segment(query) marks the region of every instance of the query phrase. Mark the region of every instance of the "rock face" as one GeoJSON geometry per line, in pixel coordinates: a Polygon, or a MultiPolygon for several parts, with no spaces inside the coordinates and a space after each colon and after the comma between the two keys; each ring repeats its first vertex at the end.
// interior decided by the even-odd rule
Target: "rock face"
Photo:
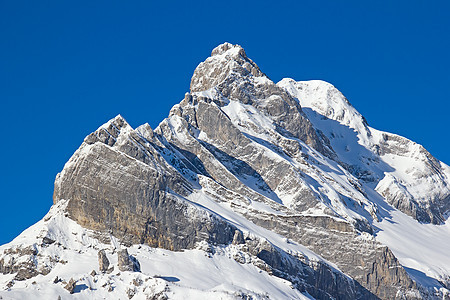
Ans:
{"type": "Polygon", "coordinates": [[[232,244],[236,245],[240,244],[244,244],[245,242],[245,240],[244,240],[242,232],[238,230],[236,230],[233,238],[232,244]]]}
{"type": "MultiPolygon", "coordinates": [[[[427,290],[413,281],[389,248],[376,241],[377,228],[374,223],[390,217],[391,205],[422,222],[441,224],[450,208],[450,168],[434,158],[422,147],[406,139],[370,128],[365,120],[336,88],[322,81],[301,82],[285,79],[275,85],[246,54],[242,47],[225,43],[214,49],[211,56],[197,67],[191,81],[191,91],[170,111],[170,115],[153,131],[147,123],[134,129],[119,115],[88,136],[55,180],[54,203],[68,199],[66,211],[69,217],[84,227],[116,237],[125,245],[142,244],[172,250],[192,249],[205,242],[211,247],[220,245],[237,247],[243,256],[236,256],[235,261],[246,262],[245,255],[253,257],[252,263],[262,270],[291,282],[294,287],[319,299],[393,299],[430,297],[427,290]],[[290,247],[301,244],[321,257],[311,261],[306,255],[294,255],[290,247]],[[396,163],[400,160],[409,162],[409,167],[396,163]],[[288,241],[280,245],[280,236],[288,241]]],[[[138,271],[138,264],[125,249],[118,252],[119,270],[124,271],[138,271]]],[[[99,255],[100,271],[106,270],[109,264],[105,253],[99,255]]]]}
{"type": "Polygon", "coordinates": [[[122,117],[118,116],[108,124],[86,138],[83,144],[66,165],[63,172],[58,176],[55,185],[54,199],[70,199],[68,211],[73,219],[83,226],[98,230],[111,230],[114,235],[132,243],[145,243],[152,246],[176,250],[192,247],[206,236],[211,242],[226,243],[232,240],[234,230],[232,226],[181,201],[180,196],[187,196],[192,190],[191,185],[171,166],[164,160],[159,152],[154,148],[158,146],[156,139],[150,143],[128,125],[122,117]],[[189,210],[198,217],[190,218],[184,213],[189,210]],[[186,236],[185,240],[174,238],[181,235],[186,236]],[[91,189],[93,185],[100,187],[100,189],[91,189]],[[130,140],[128,134],[133,136],[130,140]],[[177,223],[171,222],[178,219],[177,223]]]}
{"type": "MultiPolygon", "coordinates": [[[[322,142],[311,124],[304,114],[298,102],[282,89],[269,80],[266,76],[252,60],[248,58],[243,48],[238,45],[232,45],[227,42],[213,49],[211,56],[197,67],[191,80],[191,92],[200,92],[214,90],[224,97],[230,100],[236,100],[244,104],[252,105],[270,117],[280,134],[290,137],[296,137],[320,151],[325,152],[322,142]]],[[[214,108],[203,105],[196,111],[202,115],[198,120],[198,128],[213,138],[217,134],[227,134],[231,130],[222,129],[220,126],[227,126],[226,120],[221,121],[219,116],[219,127],[211,127],[211,118],[210,113],[214,114],[214,108]]],[[[214,103],[221,106],[226,102],[218,100],[214,103]]],[[[239,146],[244,146],[243,141],[238,139],[239,146]]]]}

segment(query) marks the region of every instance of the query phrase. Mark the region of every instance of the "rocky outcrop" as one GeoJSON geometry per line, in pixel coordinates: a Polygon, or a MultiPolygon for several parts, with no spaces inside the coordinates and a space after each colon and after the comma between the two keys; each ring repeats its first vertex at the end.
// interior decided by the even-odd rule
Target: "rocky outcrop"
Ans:
{"type": "Polygon", "coordinates": [[[105,250],[101,250],[98,252],[99,270],[101,272],[105,272],[108,270],[110,263],[106,255],[106,251],[105,250]]]}
{"type": "Polygon", "coordinates": [[[22,247],[22,246],[7,249],[1,254],[0,259],[0,274],[15,274],[14,279],[18,281],[23,281],[34,277],[41,274],[45,275],[49,273],[51,269],[51,265],[55,262],[44,262],[39,264],[37,263],[38,251],[35,245],[22,247]]]}
{"type": "MultiPolygon", "coordinates": [[[[181,199],[190,192],[191,186],[175,169],[167,164],[149,142],[134,132],[122,140],[120,134],[124,120],[120,116],[111,122],[110,128],[115,128],[105,140],[97,140],[94,144],[92,134],[66,165],[63,172],[59,174],[55,184],[54,201],[61,199],[70,199],[67,210],[71,217],[81,225],[96,230],[108,230],[114,235],[130,243],[145,243],[152,246],[176,250],[193,248],[196,242],[206,239],[213,243],[227,244],[233,239],[234,228],[216,216],[206,212],[181,199]],[[117,141],[111,142],[114,136],[117,141]],[[113,147],[102,142],[114,145],[113,147]]],[[[101,127],[94,136],[103,136],[106,129],[101,127]]]]}
{"type": "Polygon", "coordinates": [[[76,284],[76,279],[75,281],[72,277],[67,284],[66,284],[64,288],[71,294],[75,293],[74,292],[74,291],[76,284]]]}
{"type": "Polygon", "coordinates": [[[245,243],[243,235],[241,231],[240,230],[236,230],[233,238],[232,244],[236,245],[245,243]]]}
{"type": "Polygon", "coordinates": [[[302,292],[306,292],[316,299],[379,299],[378,297],[363,287],[356,281],[354,281],[327,265],[319,261],[309,261],[302,257],[290,255],[262,239],[250,239],[245,242],[246,249],[253,255],[262,260],[263,264],[254,263],[259,267],[278,277],[286,279],[292,282],[295,287],[302,292]]]}
{"type": "MultiPolygon", "coordinates": [[[[259,68],[246,54],[242,46],[225,43],[213,49],[211,56],[203,62],[195,69],[190,86],[191,92],[200,92],[214,89],[219,92],[221,96],[231,100],[237,100],[245,104],[255,106],[258,110],[262,111],[273,120],[277,130],[283,135],[290,137],[296,137],[300,139],[323,153],[331,154],[328,149],[323,148],[323,143],[311,124],[304,114],[298,102],[282,89],[276,86],[259,68]]],[[[199,114],[206,111],[199,107],[197,111],[199,114]]],[[[199,124],[199,127],[202,131],[205,127],[199,124]]],[[[224,102],[218,101],[219,106],[224,102]]],[[[206,123],[209,125],[214,123],[206,123]]]]}
{"type": "Polygon", "coordinates": [[[444,166],[423,147],[403,137],[393,134],[383,133],[377,148],[378,152],[381,156],[390,155],[397,155],[401,157],[406,157],[411,156],[417,161],[421,169],[412,167],[408,172],[410,176],[414,178],[414,183],[406,182],[397,176],[392,174],[386,174],[382,180],[377,185],[376,190],[392,205],[403,212],[424,223],[441,224],[445,223],[445,215],[450,209],[450,190],[446,182],[446,171],[444,166]],[[417,186],[422,186],[422,189],[417,189],[417,186]],[[414,148],[414,152],[410,151],[414,148]]]}
{"type": "MultiPolygon", "coordinates": [[[[239,76],[245,77],[251,74],[252,76],[259,77],[266,77],[255,63],[249,58],[247,56],[243,48],[238,45],[233,45],[229,43],[224,43],[213,49],[210,57],[199,65],[195,70],[191,80],[190,88],[192,92],[205,91],[220,85],[235,73],[239,76]]],[[[246,99],[245,103],[250,99],[246,99]]]]}
{"type": "Polygon", "coordinates": [[[247,217],[257,224],[281,234],[308,247],[326,259],[332,261],[338,266],[340,270],[354,278],[357,282],[382,299],[395,299],[398,291],[416,291],[417,287],[389,249],[374,241],[369,241],[361,239],[358,233],[354,231],[349,232],[334,230],[317,226],[312,226],[308,221],[301,218],[271,218],[267,223],[267,216],[261,216],[257,218],[253,215],[248,214],[247,217]],[[313,235],[310,233],[314,231],[313,235]]]}
{"type": "Polygon", "coordinates": [[[128,255],[128,251],[126,248],[124,249],[117,251],[118,265],[120,271],[140,272],[140,265],[137,259],[132,256],[128,255]]]}

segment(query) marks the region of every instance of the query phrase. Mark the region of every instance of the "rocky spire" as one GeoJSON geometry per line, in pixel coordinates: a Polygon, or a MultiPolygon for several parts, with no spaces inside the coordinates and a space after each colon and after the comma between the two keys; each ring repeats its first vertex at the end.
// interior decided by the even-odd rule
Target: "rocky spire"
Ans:
{"type": "MultiPolygon", "coordinates": [[[[253,106],[272,120],[279,133],[284,136],[298,138],[330,158],[334,154],[323,146],[328,141],[322,141],[303,112],[299,102],[268,78],[250,58],[248,58],[242,46],[223,43],[212,50],[211,56],[198,65],[191,80],[191,93],[201,92],[213,89],[211,95],[215,94],[216,101],[220,106],[227,102],[218,100],[222,97],[253,106]]],[[[202,116],[190,117],[191,120],[200,120],[202,116]]],[[[198,128],[203,131],[208,132],[207,128],[198,128]]],[[[200,110],[197,114],[203,114],[200,110]]]]}
{"type": "Polygon", "coordinates": [[[191,92],[198,92],[207,90],[215,86],[219,86],[229,79],[235,80],[239,77],[244,78],[248,76],[261,77],[266,77],[252,60],[248,58],[243,48],[239,45],[233,45],[229,43],[223,43],[212,50],[211,56],[201,63],[198,66],[195,70],[190,85],[191,92]]]}

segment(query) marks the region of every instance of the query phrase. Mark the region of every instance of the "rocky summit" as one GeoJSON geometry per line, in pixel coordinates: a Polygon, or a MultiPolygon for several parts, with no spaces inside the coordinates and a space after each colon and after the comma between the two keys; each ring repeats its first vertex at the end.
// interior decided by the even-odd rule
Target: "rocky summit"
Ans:
{"type": "Polygon", "coordinates": [[[191,80],[190,90],[155,130],[145,123],[134,130],[120,114],[89,135],[56,177],[52,208],[46,216],[11,242],[0,247],[0,296],[4,299],[52,299],[74,297],[78,299],[341,299],[450,299],[450,167],[435,158],[423,147],[403,137],[371,128],[365,119],[333,85],[322,81],[297,81],[286,78],[277,83],[272,82],[249,57],[241,46],[224,43],[213,50],[210,57],[198,65],[191,80]]]}

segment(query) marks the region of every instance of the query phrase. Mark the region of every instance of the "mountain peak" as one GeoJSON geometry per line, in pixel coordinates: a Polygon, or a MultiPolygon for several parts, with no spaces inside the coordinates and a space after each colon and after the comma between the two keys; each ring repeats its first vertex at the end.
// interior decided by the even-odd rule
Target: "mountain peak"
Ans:
{"type": "Polygon", "coordinates": [[[319,299],[448,299],[450,283],[450,261],[446,249],[450,249],[450,167],[433,158],[423,147],[403,137],[371,128],[340,91],[324,81],[297,81],[285,79],[276,84],[265,76],[240,46],[224,43],[215,48],[210,56],[196,68],[190,90],[153,132],[148,123],[133,129],[120,114],[88,135],[55,179],[54,207],[50,214],[11,243],[0,247],[0,298],[30,299],[55,297],[62,292],[79,298],[204,299],[225,297],[291,299],[319,299]],[[209,276],[208,282],[197,279],[209,276]]]}
{"type": "Polygon", "coordinates": [[[233,45],[227,42],[215,47],[212,51],[211,56],[207,58],[204,62],[200,63],[195,70],[192,78],[190,88],[192,92],[198,92],[205,91],[220,85],[228,85],[233,81],[250,77],[267,77],[250,58],[247,57],[244,49],[239,45],[233,45]]]}
{"type": "Polygon", "coordinates": [[[226,42],[224,43],[219,45],[212,50],[211,55],[212,56],[221,55],[225,53],[228,53],[232,55],[236,55],[236,54],[240,55],[244,57],[247,57],[244,49],[240,45],[236,44],[234,45],[230,43],[226,42]]]}
{"type": "Polygon", "coordinates": [[[125,130],[132,130],[131,126],[127,122],[119,113],[118,115],[99,127],[96,131],[92,133],[85,138],[85,142],[88,144],[92,144],[99,141],[111,146],[115,143],[121,131],[125,130]]]}

